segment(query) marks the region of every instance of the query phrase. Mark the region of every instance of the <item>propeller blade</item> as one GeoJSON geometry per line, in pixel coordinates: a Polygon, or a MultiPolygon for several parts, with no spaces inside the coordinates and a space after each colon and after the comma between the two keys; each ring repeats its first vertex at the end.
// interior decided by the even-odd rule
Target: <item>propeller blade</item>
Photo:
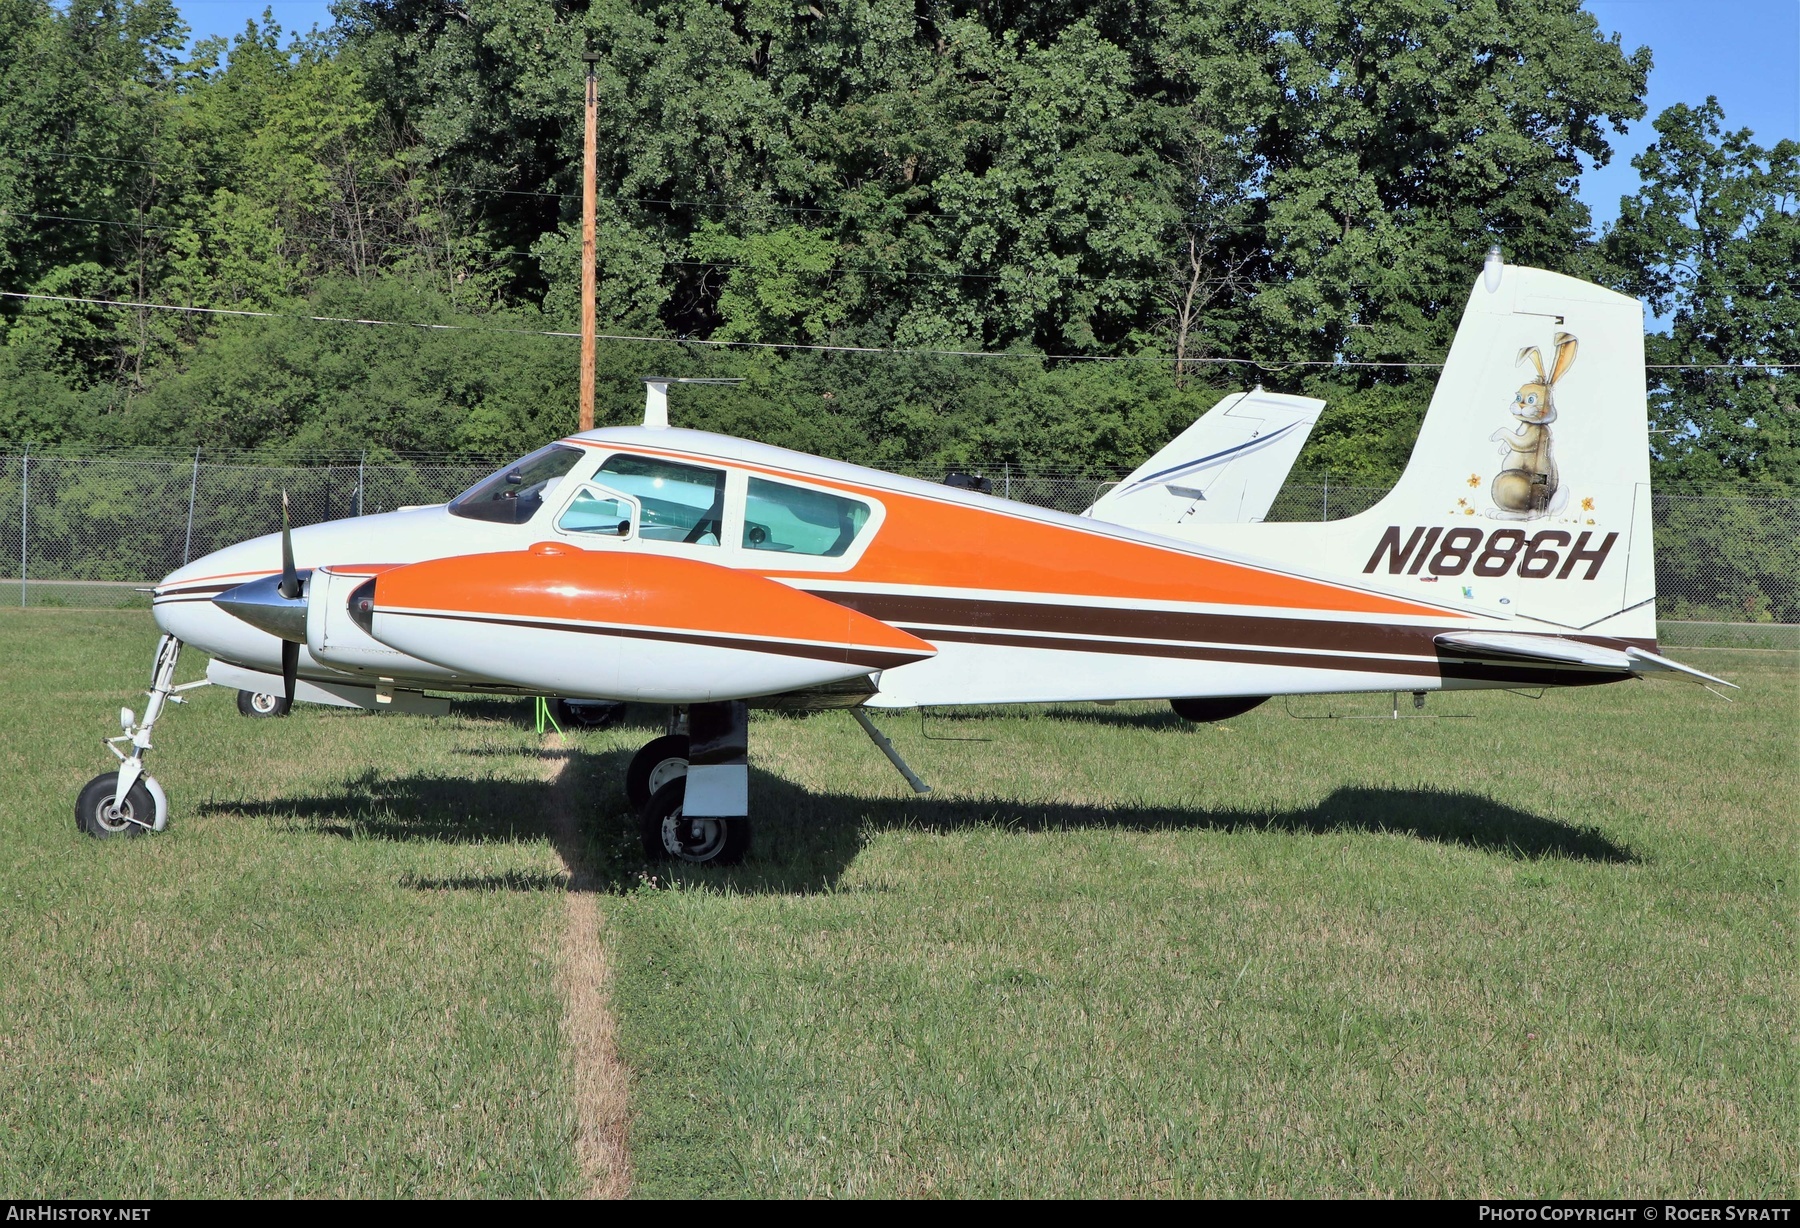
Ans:
{"type": "Polygon", "coordinates": [[[291,536],[288,492],[284,489],[282,493],[282,510],[283,514],[282,535],[282,560],[283,568],[279,591],[283,597],[292,600],[298,598],[301,592],[301,583],[295,566],[291,536]]]}
{"type": "Polygon", "coordinates": [[[288,640],[282,640],[281,645],[281,659],[285,698],[290,708],[295,697],[299,644],[288,640]]]}

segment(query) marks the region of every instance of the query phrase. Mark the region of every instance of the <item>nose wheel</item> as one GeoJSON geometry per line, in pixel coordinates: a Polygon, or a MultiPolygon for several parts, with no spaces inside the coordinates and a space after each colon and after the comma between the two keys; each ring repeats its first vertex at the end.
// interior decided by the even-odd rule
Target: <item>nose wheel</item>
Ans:
{"type": "Polygon", "coordinates": [[[152,829],[155,823],[155,803],[145,782],[147,778],[140,778],[129,787],[122,802],[117,799],[118,772],[105,772],[90,780],[80,793],[76,805],[76,829],[95,838],[106,839],[139,836],[152,829]]]}
{"type": "Polygon", "coordinates": [[[77,830],[101,839],[140,835],[147,831],[162,831],[167,825],[169,808],[165,793],[156,780],[144,772],[144,759],[151,748],[153,731],[167,704],[184,702],[180,692],[210,684],[204,679],[177,687],[173,680],[182,642],[167,633],[158,641],[147,705],[141,723],[131,709],[120,709],[121,734],[103,742],[120,763],[118,770],[102,774],[89,781],[78,795],[75,814],[77,830]]]}

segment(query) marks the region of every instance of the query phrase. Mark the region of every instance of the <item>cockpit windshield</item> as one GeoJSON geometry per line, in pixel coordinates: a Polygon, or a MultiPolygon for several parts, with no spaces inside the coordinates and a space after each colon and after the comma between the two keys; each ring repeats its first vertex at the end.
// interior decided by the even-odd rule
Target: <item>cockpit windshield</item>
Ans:
{"type": "Polygon", "coordinates": [[[449,502],[448,511],[457,516],[506,524],[525,524],[541,507],[545,499],[582,456],[582,449],[553,443],[508,466],[449,502]]]}

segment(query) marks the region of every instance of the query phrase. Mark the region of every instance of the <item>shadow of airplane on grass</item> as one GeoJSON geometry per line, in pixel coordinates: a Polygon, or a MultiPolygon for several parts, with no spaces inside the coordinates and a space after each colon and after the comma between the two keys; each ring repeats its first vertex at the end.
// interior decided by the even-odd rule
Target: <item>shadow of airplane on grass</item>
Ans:
{"type": "MultiPolygon", "coordinates": [[[[569,865],[581,866],[583,882],[603,892],[631,889],[650,877],[700,880],[726,891],[800,893],[831,889],[859,852],[868,833],[885,830],[943,833],[985,827],[1032,833],[1102,829],[1143,832],[1196,830],[1289,832],[1297,835],[1360,832],[1400,835],[1519,859],[1562,858],[1601,863],[1637,863],[1640,857],[1595,828],[1574,826],[1464,791],[1341,787],[1314,806],[1273,811],[1067,804],[1004,799],[871,798],[806,792],[784,779],[752,770],[755,841],[747,863],[733,868],[700,868],[646,862],[620,783],[629,757],[624,750],[593,754],[573,749],[524,754],[568,756],[560,784],[426,774],[389,776],[370,770],[327,796],[203,805],[200,813],[263,818],[342,838],[473,843],[544,840],[555,843],[569,865]],[[553,788],[566,790],[564,804],[582,816],[574,831],[554,821],[553,788]]],[[[564,875],[516,874],[410,882],[430,889],[555,890],[567,884],[564,875]]]]}

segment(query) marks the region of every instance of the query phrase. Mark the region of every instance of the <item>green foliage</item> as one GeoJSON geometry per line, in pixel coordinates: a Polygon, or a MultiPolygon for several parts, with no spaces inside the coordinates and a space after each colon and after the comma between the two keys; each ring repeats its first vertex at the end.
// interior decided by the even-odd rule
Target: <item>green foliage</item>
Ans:
{"type": "Polygon", "coordinates": [[[748,340],[778,343],[813,343],[825,341],[844,308],[842,301],[828,292],[827,281],[837,258],[837,246],[826,232],[791,225],[765,234],[735,236],[717,223],[703,222],[690,241],[690,251],[697,261],[722,264],[723,282],[715,307],[722,322],[712,335],[722,341],[748,340]]]}
{"type": "Polygon", "coordinates": [[[219,328],[109,427],[122,442],[250,449],[302,455],[322,451],[461,451],[482,455],[524,451],[572,427],[575,374],[569,341],[502,331],[543,329],[541,313],[525,308],[482,316],[458,315],[444,294],[382,278],[366,284],[342,277],[323,283],[306,304],[309,313],[333,317],[458,324],[490,330],[475,334],[407,326],[350,328],[293,316],[235,322],[219,328]]]}
{"type": "Polygon", "coordinates": [[[1685,482],[1749,481],[1800,484],[1800,372],[1773,373],[1755,368],[1800,363],[1800,144],[1787,139],[1766,150],[1755,144],[1749,130],[1725,131],[1723,108],[1711,97],[1702,107],[1672,106],[1655,120],[1659,139],[1633,162],[1645,180],[1637,196],[1623,200],[1620,222],[1608,235],[1604,252],[1629,290],[1639,294],[1668,327],[1647,337],[1648,363],[1718,365],[1726,370],[1660,371],[1650,399],[1659,432],[1655,450],[1658,476],[1685,482]]]}
{"type": "MultiPolygon", "coordinates": [[[[1193,359],[1432,361],[1444,352],[1473,272],[1491,241],[1516,261],[1607,276],[1681,308],[1652,355],[1672,361],[1794,359],[1794,151],[1721,136],[1711,112],[1678,109],[1645,161],[1646,188],[1598,253],[1575,192],[1582,160],[1606,161],[1608,131],[1641,114],[1649,50],[1627,53],[1569,0],[1146,1],[1135,6],[691,3],[550,7],[486,0],[455,7],[347,0],[326,34],[288,39],[269,17],[178,57],[184,30],[169,0],[90,6],[0,0],[0,287],[52,295],[277,312],[265,320],[45,302],[0,301],[0,440],[211,443],[259,449],[520,451],[573,424],[574,346],[505,330],[574,331],[580,315],[579,152],[584,43],[601,51],[597,310],[603,333],[738,342],[1006,351],[1006,359],[751,353],[603,343],[600,376],[608,414],[634,418],[644,372],[746,375],[739,393],[688,398],[685,420],[873,463],[974,466],[1012,460],[1097,472],[1132,464],[1239,381],[1193,359]],[[471,325],[444,333],[308,322],[307,315],[471,325]],[[1182,388],[1204,369],[1223,382],[1182,388]]],[[[1797,480],[1791,393],[1782,381],[1735,373],[1669,380],[1658,392],[1662,472],[1695,480],[1797,480]]],[[[1429,395],[1430,376],[1368,367],[1268,383],[1331,401],[1301,464],[1377,485],[1398,474],[1429,395]]]]}
{"type": "Polygon", "coordinates": [[[1422,379],[1398,386],[1384,385],[1360,388],[1345,380],[1308,382],[1305,393],[1328,401],[1295,466],[1299,472],[1327,473],[1372,486],[1392,486],[1404,469],[1429,402],[1430,389],[1422,379]]]}

